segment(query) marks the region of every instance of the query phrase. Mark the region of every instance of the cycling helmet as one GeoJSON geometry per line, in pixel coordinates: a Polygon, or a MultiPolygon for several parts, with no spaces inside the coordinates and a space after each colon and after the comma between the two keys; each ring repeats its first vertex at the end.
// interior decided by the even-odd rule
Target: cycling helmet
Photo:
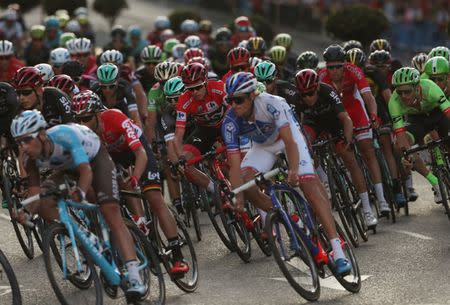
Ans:
{"type": "Polygon", "coordinates": [[[47,123],[44,118],[42,114],[37,110],[27,110],[22,112],[13,119],[11,125],[11,134],[13,138],[15,138],[34,133],[38,132],[42,129],[44,129],[47,127],[47,123]]]}
{"type": "Polygon", "coordinates": [[[194,33],[198,32],[199,28],[199,24],[194,20],[190,19],[187,19],[183,21],[180,26],[180,30],[184,33],[194,33]]]}
{"type": "Polygon", "coordinates": [[[276,46],[282,46],[286,48],[287,50],[291,48],[292,44],[292,38],[290,34],[284,33],[280,33],[275,36],[273,43],[276,46]]]}
{"type": "Polygon", "coordinates": [[[169,79],[178,75],[178,66],[173,62],[169,62],[165,61],[156,65],[154,73],[155,78],[159,81],[166,81],[169,79]]]}
{"type": "Polygon", "coordinates": [[[143,63],[157,63],[161,62],[162,51],[161,50],[158,46],[154,45],[149,45],[143,49],[140,54],[140,57],[143,63]]]}
{"type": "Polygon", "coordinates": [[[74,33],[70,32],[66,32],[62,34],[61,34],[59,43],[60,47],[62,47],[66,48],[66,44],[69,40],[76,39],[76,35],[74,33]]]}
{"type": "Polygon", "coordinates": [[[444,46],[439,46],[434,48],[429,52],[428,57],[431,58],[435,56],[442,56],[448,60],[449,62],[450,60],[450,49],[444,46]]]}
{"type": "Polygon", "coordinates": [[[65,28],[66,31],[75,33],[79,33],[81,30],[80,23],[76,20],[70,20],[67,24],[65,28]]]}
{"type": "Polygon", "coordinates": [[[199,63],[203,65],[206,69],[208,69],[209,63],[206,58],[202,57],[195,57],[191,58],[188,62],[188,64],[193,63],[199,63]]]}
{"type": "Polygon", "coordinates": [[[384,50],[388,52],[392,51],[391,50],[391,47],[389,42],[385,39],[377,39],[371,42],[369,49],[371,53],[377,50],[384,50]]]}
{"type": "Polygon", "coordinates": [[[71,39],[66,42],[66,47],[70,54],[72,55],[76,55],[78,51],[77,50],[76,45],[75,43],[77,39],[71,39]]]}
{"type": "Polygon", "coordinates": [[[392,85],[395,87],[402,85],[406,85],[410,84],[415,85],[419,83],[420,79],[420,74],[418,70],[414,68],[408,67],[403,67],[395,71],[392,77],[392,85]]]}
{"type": "Polygon", "coordinates": [[[120,51],[113,49],[109,50],[108,50],[102,53],[100,57],[100,63],[103,64],[108,63],[112,63],[116,65],[120,65],[123,64],[124,60],[122,53],[120,51]]]}
{"type": "Polygon", "coordinates": [[[229,77],[226,82],[225,87],[226,92],[228,97],[240,96],[242,95],[251,93],[255,91],[257,87],[257,81],[255,77],[252,73],[246,72],[238,72],[229,77]]]}
{"type": "Polygon", "coordinates": [[[69,51],[65,48],[56,48],[50,52],[50,64],[52,64],[54,66],[62,66],[62,65],[70,60],[70,55],[69,51]]]}
{"type": "Polygon", "coordinates": [[[249,52],[246,48],[240,47],[235,47],[228,52],[227,56],[227,60],[230,67],[231,67],[244,64],[249,64],[250,53],[249,52]]]}
{"type": "Polygon", "coordinates": [[[2,17],[6,20],[11,21],[16,21],[18,17],[16,10],[10,9],[6,9],[8,10],[5,10],[2,17]]]}
{"type": "Polygon", "coordinates": [[[184,43],[187,47],[188,48],[200,48],[201,44],[201,40],[200,40],[199,36],[195,35],[191,35],[187,37],[186,37],[184,41],[184,43]]]}
{"type": "Polygon", "coordinates": [[[198,86],[198,85],[203,83],[206,82],[207,78],[207,70],[202,64],[198,63],[192,63],[187,65],[182,69],[181,76],[183,82],[186,87],[186,88],[198,86]]]}
{"type": "Polygon", "coordinates": [[[66,74],[70,76],[72,78],[79,77],[83,74],[84,70],[84,66],[79,62],[75,60],[71,60],[63,64],[61,72],[63,73],[61,74],[66,74]]]}
{"type": "Polygon", "coordinates": [[[350,49],[357,48],[361,50],[363,50],[363,47],[360,41],[354,40],[351,40],[344,42],[343,47],[344,51],[349,51],[350,49]]]}
{"type": "Polygon", "coordinates": [[[319,77],[317,73],[312,69],[304,69],[299,71],[298,71],[295,76],[295,81],[297,89],[301,92],[310,91],[314,90],[318,87],[319,83],[319,77]]]}
{"type": "Polygon", "coordinates": [[[176,77],[171,78],[165,83],[164,88],[164,93],[166,97],[177,97],[181,95],[184,92],[185,88],[184,84],[181,77],[178,76],[176,77]]]}
{"type": "Polygon", "coordinates": [[[60,26],[60,27],[65,28],[70,19],[69,15],[67,14],[61,14],[57,16],[60,26]]]}
{"type": "Polygon", "coordinates": [[[169,18],[166,16],[157,16],[154,23],[154,27],[159,30],[163,30],[169,28],[170,28],[171,24],[169,18]]]}
{"type": "Polygon", "coordinates": [[[276,64],[282,64],[286,61],[287,57],[287,52],[285,47],[281,46],[273,46],[269,51],[269,56],[272,62],[273,62],[276,64]]]}
{"type": "Polygon", "coordinates": [[[266,45],[265,40],[261,37],[260,37],[256,36],[258,37],[250,37],[248,40],[247,45],[247,49],[250,53],[251,56],[261,56],[265,54],[266,50],[266,45]]]}
{"type": "Polygon", "coordinates": [[[47,29],[54,28],[58,29],[60,26],[58,18],[55,16],[49,16],[44,19],[45,28],[47,29]]]}
{"type": "Polygon", "coordinates": [[[110,34],[111,38],[119,38],[124,39],[126,36],[126,32],[122,25],[114,25],[111,30],[110,34]]]}
{"type": "Polygon", "coordinates": [[[426,63],[428,59],[428,55],[424,53],[419,53],[413,57],[411,61],[411,65],[415,68],[421,73],[424,72],[425,66],[426,63]]]}
{"type": "Polygon", "coordinates": [[[303,69],[316,69],[318,65],[319,61],[319,59],[316,53],[311,51],[305,51],[299,55],[296,61],[296,68],[300,70],[303,69]]]}
{"type": "Polygon", "coordinates": [[[337,45],[330,45],[325,49],[323,53],[323,57],[326,62],[334,62],[332,61],[340,62],[344,62],[345,60],[345,52],[344,50],[341,46],[337,45]]]}
{"type": "Polygon", "coordinates": [[[210,20],[204,19],[200,21],[199,26],[199,32],[206,34],[210,34],[212,31],[212,22],[210,20]]]}
{"type": "Polygon", "coordinates": [[[227,28],[225,27],[221,27],[217,29],[214,35],[214,39],[216,43],[231,43],[231,39],[232,35],[231,31],[227,28]]]}
{"type": "Polygon", "coordinates": [[[84,25],[88,24],[88,15],[86,14],[81,14],[77,16],[76,19],[80,25],[84,25]]]}
{"type": "Polygon", "coordinates": [[[352,48],[346,52],[346,60],[351,63],[361,68],[364,67],[366,59],[366,57],[364,53],[361,49],[357,48],[352,48]]]}
{"type": "Polygon", "coordinates": [[[91,52],[92,44],[90,39],[86,38],[82,37],[84,38],[79,38],[75,39],[75,47],[77,51],[77,53],[89,53],[91,52]]]}
{"type": "Polygon", "coordinates": [[[257,65],[263,61],[263,60],[258,57],[254,56],[255,57],[251,57],[249,60],[249,63],[251,67],[256,67],[256,65],[257,65]]]}
{"type": "Polygon", "coordinates": [[[75,84],[71,77],[65,74],[60,74],[53,76],[49,81],[49,86],[55,87],[61,90],[67,94],[70,95],[73,91],[75,84]]]}
{"type": "Polygon", "coordinates": [[[97,70],[97,76],[99,83],[105,84],[109,84],[113,83],[117,80],[119,72],[119,70],[117,66],[113,64],[109,63],[105,63],[107,64],[102,64],[97,70]]]}
{"type": "Polygon", "coordinates": [[[73,16],[84,15],[88,15],[88,9],[85,7],[79,7],[75,9],[73,13],[75,15],[73,16]]]}
{"type": "Polygon", "coordinates": [[[7,104],[12,105],[17,103],[18,98],[13,86],[10,84],[6,82],[0,82],[0,105],[5,105],[7,104]]]}
{"type": "Polygon", "coordinates": [[[163,49],[166,54],[172,54],[172,50],[174,46],[180,43],[181,42],[177,39],[175,38],[172,38],[168,39],[164,42],[163,49]]]}
{"type": "Polygon", "coordinates": [[[239,16],[241,17],[237,17],[234,21],[234,25],[237,31],[248,31],[251,26],[251,23],[248,17],[246,16],[239,16]]]}
{"type": "Polygon", "coordinates": [[[38,69],[32,66],[25,66],[27,67],[23,67],[16,71],[14,75],[12,81],[12,85],[16,88],[14,89],[19,89],[29,87],[33,89],[42,85],[43,85],[44,82],[42,78],[41,73],[38,69]]]}
{"type": "Polygon", "coordinates": [[[100,98],[97,94],[90,90],[85,90],[73,96],[71,106],[71,110],[74,115],[79,115],[89,113],[95,113],[100,111],[104,109],[103,105],[100,98]]]}
{"type": "Polygon", "coordinates": [[[132,25],[128,27],[128,34],[130,38],[133,37],[141,38],[142,32],[142,30],[139,25],[132,25]]]}
{"type": "Polygon", "coordinates": [[[33,25],[30,30],[30,37],[33,39],[43,39],[45,35],[45,27],[42,25],[33,25]]]}
{"type": "Polygon", "coordinates": [[[237,47],[241,47],[247,49],[248,44],[248,40],[243,40],[239,42],[237,46],[237,47]]]}
{"type": "Polygon", "coordinates": [[[41,75],[43,81],[46,83],[55,75],[53,70],[52,66],[48,64],[43,63],[41,64],[35,65],[35,69],[36,67],[39,71],[41,75]]]}
{"type": "Polygon", "coordinates": [[[172,48],[172,55],[175,59],[179,59],[183,58],[185,52],[187,48],[185,44],[179,43],[172,48]]]}
{"type": "Polygon", "coordinates": [[[189,60],[194,57],[204,57],[204,54],[202,50],[198,48],[189,48],[191,49],[186,49],[186,51],[184,53],[184,62],[187,63],[188,63],[189,60]]]}
{"type": "Polygon", "coordinates": [[[383,65],[390,64],[391,60],[391,57],[389,52],[384,50],[376,50],[370,54],[369,59],[370,64],[375,65],[383,65]]]}
{"type": "Polygon", "coordinates": [[[166,29],[161,32],[160,37],[161,42],[163,42],[163,43],[167,40],[175,37],[175,32],[174,34],[173,30],[169,29],[166,29]]]}
{"type": "Polygon", "coordinates": [[[54,15],[57,17],[61,16],[62,15],[69,15],[69,12],[65,9],[59,9],[55,11],[54,15]]]}
{"type": "Polygon", "coordinates": [[[14,48],[13,43],[7,40],[0,40],[0,56],[12,56],[14,53],[14,48]]]}
{"type": "Polygon", "coordinates": [[[273,63],[269,61],[264,61],[256,65],[254,72],[255,75],[257,80],[261,82],[264,82],[268,80],[270,81],[274,79],[276,75],[276,65],[273,63]]]}
{"type": "Polygon", "coordinates": [[[448,60],[445,58],[441,56],[435,56],[427,60],[425,65],[424,72],[429,76],[442,74],[446,74],[450,73],[450,69],[448,60]]]}

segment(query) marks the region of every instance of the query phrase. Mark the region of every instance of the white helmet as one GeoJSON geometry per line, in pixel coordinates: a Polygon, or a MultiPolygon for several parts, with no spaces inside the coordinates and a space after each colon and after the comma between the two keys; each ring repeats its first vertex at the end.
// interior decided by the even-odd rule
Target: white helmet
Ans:
{"type": "Polygon", "coordinates": [[[35,69],[36,67],[39,71],[41,75],[44,82],[46,83],[55,75],[51,65],[43,63],[41,64],[35,65],[35,69]]]}
{"type": "Polygon", "coordinates": [[[73,13],[75,15],[73,16],[84,15],[88,15],[88,9],[85,7],[79,7],[75,9],[73,13]]]}
{"type": "Polygon", "coordinates": [[[417,69],[420,73],[423,73],[425,68],[425,65],[428,59],[428,55],[424,53],[419,53],[414,56],[411,61],[412,66],[417,69]]]}
{"type": "Polygon", "coordinates": [[[73,19],[69,21],[66,26],[65,29],[67,32],[77,33],[80,32],[81,28],[79,22],[76,20],[73,19]]]}
{"type": "Polygon", "coordinates": [[[185,38],[184,43],[185,44],[187,48],[200,48],[201,44],[201,40],[200,40],[199,36],[195,35],[189,35],[189,36],[185,38]]]}
{"type": "Polygon", "coordinates": [[[44,118],[42,114],[37,110],[26,110],[21,113],[14,118],[11,124],[11,135],[15,138],[37,132],[47,127],[47,123],[44,118]]]}
{"type": "Polygon", "coordinates": [[[16,21],[18,17],[17,12],[13,9],[8,9],[3,13],[3,17],[5,20],[12,21],[16,21]]]}
{"type": "Polygon", "coordinates": [[[82,37],[84,38],[79,38],[75,39],[75,47],[78,53],[90,53],[91,51],[92,44],[90,39],[86,38],[82,37]]]}
{"type": "Polygon", "coordinates": [[[258,57],[254,56],[256,57],[251,57],[249,58],[249,62],[251,67],[256,67],[256,65],[257,65],[263,61],[263,60],[258,57]]]}
{"type": "Polygon", "coordinates": [[[172,49],[172,56],[176,59],[183,59],[184,55],[185,50],[186,52],[187,46],[185,44],[179,43],[181,44],[176,44],[172,49]]]}
{"type": "Polygon", "coordinates": [[[120,51],[113,49],[112,50],[108,50],[102,53],[100,57],[100,63],[103,64],[108,63],[112,63],[116,65],[120,65],[123,64],[124,60],[123,55],[120,51]]]}
{"type": "Polygon", "coordinates": [[[199,29],[199,25],[195,20],[189,19],[187,19],[183,21],[180,26],[180,30],[184,33],[194,33],[198,31],[199,29]]]}
{"type": "Polygon", "coordinates": [[[50,64],[52,64],[54,66],[62,66],[62,65],[70,60],[70,55],[69,51],[65,48],[60,48],[62,47],[54,49],[50,53],[50,64]]]}
{"type": "Polygon", "coordinates": [[[68,50],[70,55],[75,55],[77,54],[77,50],[75,42],[76,42],[76,39],[71,39],[67,41],[65,45],[67,49],[68,50]]]}
{"type": "Polygon", "coordinates": [[[154,25],[156,29],[163,30],[169,28],[171,25],[170,21],[167,16],[157,16],[155,20],[154,25]]]}
{"type": "Polygon", "coordinates": [[[14,48],[13,43],[7,40],[0,40],[0,56],[9,56],[14,54],[14,48]]]}

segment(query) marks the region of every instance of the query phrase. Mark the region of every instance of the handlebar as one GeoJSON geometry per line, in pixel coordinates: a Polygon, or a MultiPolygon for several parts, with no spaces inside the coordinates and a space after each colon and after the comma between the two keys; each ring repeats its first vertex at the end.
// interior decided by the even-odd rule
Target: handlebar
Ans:
{"type": "Polygon", "coordinates": [[[343,138],[340,134],[339,136],[335,136],[330,138],[324,139],[319,139],[313,142],[312,146],[313,149],[321,148],[328,145],[333,142],[334,142],[343,138]]]}
{"type": "Polygon", "coordinates": [[[189,167],[189,165],[194,165],[198,163],[203,160],[211,158],[222,153],[226,150],[226,146],[223,145],[219,147],[204,154],[200,156],[195,157],[187,161],[186,163],[189,167]]]}
{"type": "Polygon", "coordinates": [[[29,197],[21,201],[22,206],[25,207],[30,204],[42,198],[48,197],[53,195],[57,194],[62,191],[67,190],[67,186],[66,184],[62,184],[58,186],[58,190],[57,191],[53,190],[45,192],[40,193],[29,197]]]}
{"type": "Polygon", "coordinates": [[[258,180],[260,181],[264,181],[269,179],[275,176],[281,172],[282,172],[282,169],[278,168],[276,168],[264,174],[258,173],[255,178],[247,182],[233,190],[232,189],[232,194],[235,195],[252,187],[256,185],[258,180]]]}

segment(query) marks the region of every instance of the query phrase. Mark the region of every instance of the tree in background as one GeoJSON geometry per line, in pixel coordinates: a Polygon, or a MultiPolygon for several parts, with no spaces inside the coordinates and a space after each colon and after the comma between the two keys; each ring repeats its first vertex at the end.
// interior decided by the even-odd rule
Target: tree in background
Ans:
{"type": "Polygon", "coordinates": [[[114,25],[117,18],[119,16],[122,9],[128,8],[128,5],[126,0],[95,0],[94,3],[93,7],[95,11],[102,15],[107,19],[110,26],[111,27],[114,25]]]}
{"type": "MultiPolygon", "coordinates": [[[[72,0],[68,1],[54,0],[43,0],[42,3],[44,10],[45,11],[47,15],[51,15],[55,13],[58,9],[63,9],[67,10],[71,15],[75,9],[79,7],[86,7],[87,5],[87,1],[85,0],[72,0]]],[[[39,1],[34,1],[37,2],[39,1]]]]}
{"type": "Polygon", "coordinates": [[[15,3],[19,4],[21,8],[21,12],[24,13],[39,5],[40,3],[39,1],[33,0],[0,0],[0,6],[1,8],[5,8],[10,4],[15,3]]]}

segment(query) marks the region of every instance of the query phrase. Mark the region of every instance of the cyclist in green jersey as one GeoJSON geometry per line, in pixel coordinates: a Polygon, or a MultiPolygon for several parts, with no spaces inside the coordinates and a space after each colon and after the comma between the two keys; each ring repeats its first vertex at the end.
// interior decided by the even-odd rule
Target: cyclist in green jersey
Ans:
{"type": "Polygon", "coordinates": [[[428,60],[425,65],[424,72],[420,78],[429,79],[435,82],[449,98],[450,94],[450,66],[449,62],[445,57],[441,56],[436,56],[429,59],[428,60]]]}
{"type": "MultiPolygon", "coordinates": [[[[414,143],[423,144],[425,135],[431,131],[436,129],[438,133],[441,137],[447,136],[450,126],[450,104],[440,87],[430,80],[426,79],[420,79],[420,75],[419,71],[413,68],[406,67],[396,70],[392,78],[392,84],[395,89],[389,101],[389,112],[394,124],[394,131],[396,135],[396,145],[399,150],[409,149],[414,143]],[[404,118],[407,114],[407,125],[404,118]]],[[[438,186],[438,178],[433,173],[426,168],[423,162],[418,155],[414,155],[414,169],[422,175],[429,181],[433,188],[436,203],[440,203],[442,199],[438,186]]]]}

